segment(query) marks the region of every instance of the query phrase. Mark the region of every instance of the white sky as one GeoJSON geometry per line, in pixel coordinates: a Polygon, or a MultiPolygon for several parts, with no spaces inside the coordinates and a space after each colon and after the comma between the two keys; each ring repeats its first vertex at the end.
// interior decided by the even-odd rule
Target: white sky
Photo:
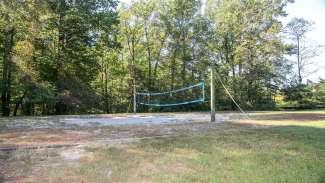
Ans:
{"type": "MultiPolygon", "coordinates": [[[[315,29],[308,33],[307,37],[315,41],[320,44],[325,46],[325,0],[295,0],[295,3],[287,5],[286,9],[288,16],[282,20],[285,26],[293,17],[301,17],[308,20],[315,22],[314,28],[315,29]]],[[[319,77],[325,79],[325,48],[319,57],[314,58],[312,62],[314,62],[319,70],[316,72],[308,76],[308,79],[315,81],[318,81],[319,77]]],[[[122,2],[128,3],[132,0],[119,0],[122,2]]],[[[312,71],[316,68],[311,68],[312,71]]]]}
{"type": "MultiPolygon", "coordinates": [[[[301,17],[308,20],[312,21],[315,23],[314,28],[315,29],[308,33],[307,37],[314,41],[316,41],[320,44],[325,46],[325,0],[295,0],[296,2],[287,6],[286,10],[289,16],[283,19],[283,23],[285,24],[291,20],[291,18],[296,17],[301,17]]],[[[322,50],[322,51],[321,55],[313,59],[313,61],[316,65],[316,66],[319,70],[313,74],[309,75],[308,79],[315,81],[317,81],[320,77],[324,79],[325,79],[325,50],[322,50]]],[[[312,68],[309,70],[313,70],[316,68],[312,68]]]]}

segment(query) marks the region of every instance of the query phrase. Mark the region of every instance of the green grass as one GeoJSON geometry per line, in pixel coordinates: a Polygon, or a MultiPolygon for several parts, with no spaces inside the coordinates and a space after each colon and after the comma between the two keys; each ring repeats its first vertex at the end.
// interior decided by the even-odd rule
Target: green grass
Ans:
{"type": "Polygon", "coordinates": [[[106,181],[119,182],[224,182],[230,183],[233,182],[251,183],[258,182],[296,183],[301,182],[320,183],[325,182],[325,125],[323,121],[302,125],[275,126],[267,128],[253,128],[247,124],[236,125],[230,130],[223,130],[212,132],[205,132],[198,135],[191,135],[180,137],[158,139],[141,141],[140,143],[127,145],[119,147],[103,147],[94,149],[90,149],[92,155],[82,159],[78,165],[68,166],[60,171],[66,172],[68,169],[73,176],[75,181],[108,182],[106,181]]]}

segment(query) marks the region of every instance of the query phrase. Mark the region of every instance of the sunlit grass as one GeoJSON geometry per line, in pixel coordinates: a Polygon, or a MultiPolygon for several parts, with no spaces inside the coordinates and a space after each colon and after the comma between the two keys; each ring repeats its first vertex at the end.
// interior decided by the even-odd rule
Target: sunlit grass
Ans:
{"type": "Polygon", "coordinates": [[[320,111],[315,111],[311,110],[313,111],[294,111],[278,112],[280,111],[274,112],[261,112],[251,113],[250,115],[251,119],[247,120],[236,121],[236,123],[249,124],[258,125],[279,126],[293,126],[291,125],[297,126],[308,127],[325,128],[325,112],[324,110],[320,111]]]}

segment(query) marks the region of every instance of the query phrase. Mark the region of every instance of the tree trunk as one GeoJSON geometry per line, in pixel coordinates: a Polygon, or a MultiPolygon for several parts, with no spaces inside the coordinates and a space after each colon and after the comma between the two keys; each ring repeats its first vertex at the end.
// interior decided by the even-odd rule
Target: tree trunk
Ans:
{"type": "MultiPolygon", "coordinates": [[[[131,105],[134,109],[134,104],[131,99],[132,99],[134,95],[133,88],[134,87],[136,83],[135,58],[135,46],[137,42],[137,38],[135,34],[135,33],[130,30],[130,32],[129,32],[125,35],[127,39],[127,44],[129,52],[131,56],[131,64],[129,61],[128,66],[129,70],[132,80],[129,81],[129,86],[131,86],[132,86],[132,90],[131,87],[130,87],[130,91],[131,91],[129,94],[130,101],[128,105],[126,113],[127,112],[129,112],[131,108],[131,105]]],[[[126,21],[125,24],[127,25],[126,21]]]]}
{"type": "Polygon", "coordinates": [[[19,107],[22,103],[24,98],[25,98],[27,92],[24,92],[23,94],[16,103],[15,106],[13,114],[13,116],[16,116],[17,114],[17,110],[18,112],[19,107]]]}
{"type": "Polygon", "coordinates": [[[186,84],[186,62],[184,58],[183,57],[182,70],[182,83],[184,87],[186,84]]]}
{"type": "Polygon", "coordinates": [[[195,64],[196,57],[194,47],[194,45],[191,49],[192,54],[191,57],[191,78],[193,82],[195,78],[196,65],[195,64]]]}
{"type": "Polygon", "coordinates": [[[24,105],[22,105],[23,113],[25,115],[29,115],[27,116],[32,115],[33,115],[33,104],[29,102],[28,103],[24,103],[24,105]]]}
{"type": "Polygon", "coordinates": [[[147,51],[148,67],[148,76],[147,87],[149,91],[151,90],[152,82],[152,72],[151,59],[152,61],[151,54],[151,50],[149,42],[148,31],[146,25],[145,26],[145,31],[146,43],[147,51]]]}
{"type": "Polygon", "coordinates": [[[58,51],[57,55],[56,72],[57,76],[56,81],[56,86],[57,90],[56,93],[57,101],[55,105],[56,113],[58,115],[65,113],[66,107],[63,100],[60,96],[63,93],[64,89],[64,80],[63,82],[64,76],[63,65],[65,42],[64,22],[65,12],[64,8],[65,10],[66,5],[64,0],[61,0],[59,6],[60,11],[59,15],[58,28],[58,51]]]}
{"type": "Polygon", "coordinates": [[[176,55],[176,48],[173,54],[173,58],[171,59],[171,63],[170,67],[171,71],[171,79],[170,90],[173,90],[174,88],[175,77],[176,71],[176,57],[175,59],[176,55]]]}
{"type": "Polygon", "coordinates": [[[2,88],[2,93],[1,97],[2,103],[2,115],[5,116],[9,116],[10,114],[10,110],[11,86],[11,76],[12,56],[12,52],[14,41],[15,30],[16,29],[12,28],[11,29],[5,32],[4,48],[3,59],[3,69],[2,88]]]}
{"type": "MultiPolygon", "coordinates": [[[[160,48],[157,54],[156,62],[154,67],[154,71],[153,76],[154,74],[152,81],[152,86],[156,87],[157,85],[157,73],[160,60],[161,52],[162,48],[160,48]]],[[[160,42],[161,44],[161,46],[163,46],[165,41],[165,39],[164,39],[160,42]]]]}
{"type": "Polygon", "coordinates": [[[154,72],[153,76],[154,74],[152,86],[155,87],[157,85],[156,81],[157,83],[156,79],[157,81],[157,72],[159,63],[159,59],[157,59],[157,60],[154,67],[154,72]]]}
{"type": "Polygon", "coordinates": [[[186,84],[186,68],[187,60],[185,47],[185,43],[183,41],[182,49],[183,47],[182,52],[183,56],[182,57],[182,83],[184,87],[186,84]]]}
{"type": "Polygon", "coordinates": [[[107,63],[105,64],[104,65],[104,97],[105,97],[104,101],[105,109],[106,113],[109,113],[110,111],[109,101],[108,86],[108,67],[107,63]]]}
{"type": "Polygon", "coordinates": [[[242,75],[243,71],[243,65],[241,61],[240,60],[238,67],[238,76],[239,74],[238,83],[239,90],[238,93],[238,98],[242,101],[244,101],[242,91],[243,91],[243,87],[242,82],[243,84],[243,77],[242,79],[243,73],[242,75]]]}
{"type": "MultiPolygon", "coordinates": [[[[225,39],[224,42],[225,55],[226,63],[230,65],[231,66],[232,78],[232,88],[235,94],[236,88],[236,74],[235,70],[234,59],[233,57],[230,49],[231,49],[230,41],[227,34],[224,38],[225,39]]],[[[236,105],[232,102],[231,101],[231,106],[232,110],[236,110],[236,105]]]]}
{"type": "MultiPolygon", "coordinates": [[[[236,94],[237,93],[236,86],[236,76],[235,67],[232,63],[231,65],[232,75],[232,83],[233,93],[236,94]]],[[[232,102],[232,110],[236,110],[236,104],[235,106],[234,102],[232,102]]]]}
{"type": "Polygon", "coordinates": [[[300,52],[300,40],[298,36],[297,38],[297,60],[298,74],[298,78],[299,84],[302,84],[302,78],[301,71],[301,67],[300,52]]]}

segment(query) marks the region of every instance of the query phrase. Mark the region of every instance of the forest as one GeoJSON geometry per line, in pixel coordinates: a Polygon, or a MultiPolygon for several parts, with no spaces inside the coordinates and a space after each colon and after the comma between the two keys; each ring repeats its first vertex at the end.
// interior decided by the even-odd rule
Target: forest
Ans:
{"type": "MultiPolygon", "coordinates": [[[[209,68],[215,69],[219,76],[241,107],[246,110],[263,110],[320,108],[325,106],[325,80],[309,81],[308,76],[312,71],[308,69],[311,59],[319,55],[323,46],[310,42],[305,36],[307,32],[312,31],[313,22],[299,17],[293,19],[285,26],[280,19],[287,16],[285,7],[294,1],[288,0],[139,0],[126,3],[115,0],[0,0],[0,36],[1,116],[108,113],[132,112],[133,105],[134,85],[138,91],[169,91],[203,81],[209,83],[209,68]]],[[[202,111],[210,109],[208,102],[178,107],[151,107],[139,106],[138,112],[165,111],[202,111]]],[[[218,110],[236,110],[236,106],[226,94],[220,83],[216,80],[216,105],[218,110]]],[[[205,87],[206,93],[209,94],[209,87],[205,87]]]]}

